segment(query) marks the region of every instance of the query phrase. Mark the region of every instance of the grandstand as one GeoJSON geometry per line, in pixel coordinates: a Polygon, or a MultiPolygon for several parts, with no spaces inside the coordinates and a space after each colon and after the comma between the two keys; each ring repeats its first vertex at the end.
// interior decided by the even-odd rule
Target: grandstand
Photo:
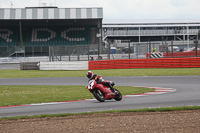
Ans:
{"type": "Polygon", "coordinates": [[[191,40],[198,35],[198,33],[200,29],[200,19],[198,20],[104,20],[103,23],[103,34],[104,38],[115,40],[130,40],[134,42],[158,41],[161,41],[163,38],[172,41],[170,40],[179,41],[184,41],[186,42],[191,40]]]}
{"type": "Polygon", "coordinates": [[[200,49],[199,43],[198,41],[200,37],[198,37],[200,34],[200,20],[198,19],[196,20],[104,20],[103,23],[103,37],[105,44],[109,44],[110,47],[113,47],[117,49],[117,53],[126,53],[130,51],[132,52],[130,53],[135,53],[141,55],[141,54],[145,55],[146,53],[150,53],[150,49],[151,47],[156,49],[155,53],[156,52],[161,52],[172,51],[171,47],[177,47],[182,51],[195,47],[198,47],[195,49],[200,49]],[[151,43],[151,46],[149,46],[149,43],[151,43]]]}
{"type": "MultiPolygon", "coordinates": [[[[70,56],[75,50],[76,52],[76,47],[71,46],[81,46],[90,47],[90,45],[94,45],[97,47],[101,44],[101,40],[103,40],[96,36],[101,33],[103,14],[102,8],[68,8],[46,7],[26,7],[28,8],[17,9],[13,8],[9,9],[6,8],[0,9],[0,57],[19,56],[44,56],[55,55],[55,53],[64,53],[70,56]],[[69,49],[68,47],[72,48],[70,53],[66,53],[70,51],[64,51],[69,49]]],[[[86,51],[82,51],[82,54],[88,54],[88,50],[86,51]]]]}

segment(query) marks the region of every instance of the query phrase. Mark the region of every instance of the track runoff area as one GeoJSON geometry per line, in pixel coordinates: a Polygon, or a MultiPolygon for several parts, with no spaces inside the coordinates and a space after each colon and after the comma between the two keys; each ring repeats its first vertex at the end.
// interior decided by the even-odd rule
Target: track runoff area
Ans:
{"type": "MultiPolygon", "coordinates": [[[[136,97],[148,96],[153,95],[157,95],[173,92],[177,90],[173,88],[169,88],[153,87],[141,86],[137,86],[135,87],[140,87],[151,88],[155,89],[155,91],[146,93],[139,94],[133,95],[127,95],[123,96],[123,98],[136,97]]],[[[22,105],[6,106],[0,106],[0,108],[6,108],[25,106],[33,106],[48,105],[59,104],[66,103],[77,102],[84,101],[88,101],[97,100],[95,99],[86,99],[84,100],[75,100],[69,101],[55,102],[43,103],[27,104],[22,105]]]]}

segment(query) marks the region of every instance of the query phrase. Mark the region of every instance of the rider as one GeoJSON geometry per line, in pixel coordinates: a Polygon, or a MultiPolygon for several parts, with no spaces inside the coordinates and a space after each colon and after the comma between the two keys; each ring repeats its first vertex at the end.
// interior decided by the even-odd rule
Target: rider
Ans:
{"type": "Polygon", "coordinates": [[[106,86],[110,88],[110,89],[114,94],[115,90],[113,87],[115,84],[113,81],[107,81],[102,78],[102,76],[95,74],[94,75],[92,71],[88,71],[86,75],[90,82],[90,80],[96,80],[97,83],[101,83],[106,86]]]}

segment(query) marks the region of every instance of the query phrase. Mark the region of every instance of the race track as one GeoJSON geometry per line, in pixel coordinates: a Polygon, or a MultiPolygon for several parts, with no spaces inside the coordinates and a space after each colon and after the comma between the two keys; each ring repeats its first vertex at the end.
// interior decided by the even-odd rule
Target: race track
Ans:
{"type": "MultiPolygon", "coordinates": [[[[144,86],[153,87],[172,88],[176,89],[176,91],[164,94],[157,95],[153,95],[137,97],[128,97],[124,98],[119,102],[114,101],[114,100],[101,103],[95,100],[84,101],[74,102],[70,102],[55,104],[49,104],[29,106],[24,106],[12,107],[0,108],[0,117],[25,116],[44,114],[72,113],[87,112],[96,111],[113,110],[132,109],[151,108],[160,107],[183,106],[192,106],[200,105],[200,76],[157,76],[153,77],[150,76],[146,77],[104,77],[104,79],[111,80],[115,82],[117,86],[144,86]]],[[[87,85],[87,79],[83,77],[66,77],[62,78],[29,78],[19,79],[6,79],[0,78],[0,85],[87,85]]]]}

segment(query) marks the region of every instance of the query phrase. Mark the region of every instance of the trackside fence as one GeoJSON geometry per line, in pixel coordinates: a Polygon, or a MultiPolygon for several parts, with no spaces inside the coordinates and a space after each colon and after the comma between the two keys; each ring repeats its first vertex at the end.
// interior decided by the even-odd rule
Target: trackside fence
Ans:
{"type": "Polygon", "coordinates": [[[83,70],[110,69],[119,69],[138,68],[196,68],[200,67],[200,57],[193,57],[189,58],[171,58],[143,59],[129,59],[113,60],[109,60],[89,61],[83,61],[63,62],[64,61],[56,62],[40,62],[38,66],[38,63],[37,65],[39,68],[39,70],[83,70]]]}
{"type": "Polygon", "coordinates": [[[200,67],[200,57],[193,57],[189,58],[164,58],[146,59],[130,59],[112,60],[107,60],[93,61],[89,61],[88,69],[90,70],[103,69],[120,69],[137,68],[191,68],[200,67]]]}

